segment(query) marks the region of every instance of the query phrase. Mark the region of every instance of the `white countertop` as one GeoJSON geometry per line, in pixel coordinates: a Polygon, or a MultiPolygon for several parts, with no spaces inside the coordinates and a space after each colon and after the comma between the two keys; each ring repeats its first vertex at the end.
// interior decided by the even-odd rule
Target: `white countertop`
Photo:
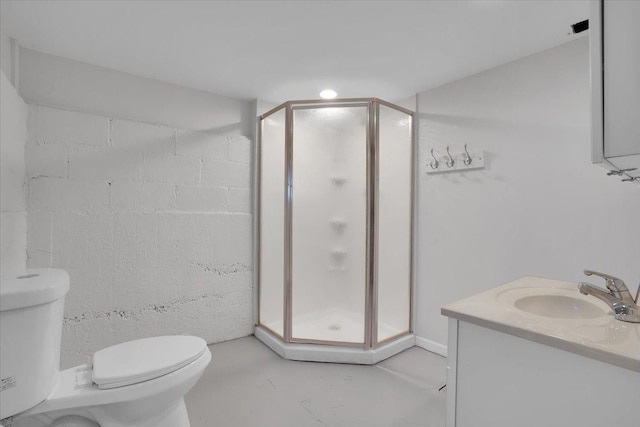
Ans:
{"type": "Polygon", "coordinates": [[[586,296],[579,293],[576,283],[533,277],[524,277],[514,281],[482,293],[448,305],[442,308],[443,315],[465,321],[588,357],[635,371],[640,373],[640,324],[620,321],[615,319],[611,310],[607,304],[592,296],[586,296]],[[596,306],[597,314],[585,319],[549,317],[535,314],[517,308],[514,303],[520,297],[540,295],[562,295],[580,299],[596,306]]]}

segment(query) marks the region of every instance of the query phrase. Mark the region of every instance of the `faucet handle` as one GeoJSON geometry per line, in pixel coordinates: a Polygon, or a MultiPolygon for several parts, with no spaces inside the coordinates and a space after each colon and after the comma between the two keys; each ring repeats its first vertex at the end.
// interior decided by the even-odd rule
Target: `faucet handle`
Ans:
{"type": "Polygon", "coordinates": [[[592,275],[600,277],[606,280],[606,285],[609,290],[614,291],[621,291],[628,290],[623,280],[613,276],[607,274],[594,271],[590,270],[584,270],[584,274],[588,276],[592,276],[592,275]]]}

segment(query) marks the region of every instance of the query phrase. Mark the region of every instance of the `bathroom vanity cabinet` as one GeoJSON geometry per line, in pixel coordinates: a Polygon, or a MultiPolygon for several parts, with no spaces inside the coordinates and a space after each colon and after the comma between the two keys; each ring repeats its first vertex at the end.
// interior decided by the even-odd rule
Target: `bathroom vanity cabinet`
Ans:
{"type": "Polygon", "coordinates": [[[526,277],[442,308],[443,314],[449,316],[447,396],[447,427],[507,426],[530,427],[564,427],[568,426],[599,427],[610,425],[633,426],[640,425],[637,409],[640,402],[640,324],[625,323],[612,318],[607,305],[594,298],[578,294],[576,284],[545,279],[526,277]],[[568,314],[566,319],[532,314],[517,307],[523,296],[552,295],[574,298],[575,294],[577,312],[568,314]],[[582,318],[579,311],[592,306],[596,307],[582,318]]]}
{"type": "Polygon", "coordinates": [[[590,41],[592,104],[592,160],[610,170],[617,171],[636,168],[636,170],[626,172],[620,176],[627,179],[639,177],[635,182],[640,182],[640,24],[640,1],[592,0],[590,24],[590,41]]]}

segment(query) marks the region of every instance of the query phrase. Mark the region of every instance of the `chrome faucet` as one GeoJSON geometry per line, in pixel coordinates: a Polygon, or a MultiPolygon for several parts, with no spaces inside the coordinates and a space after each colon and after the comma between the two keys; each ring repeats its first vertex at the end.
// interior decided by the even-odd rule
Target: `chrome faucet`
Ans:
{"type": "Polygon", "coordinates": [[[578,286],[579,291],[585,295],[591,295],[605,302],[611,307],[614,312],[614,317],[618,320],[635,323],[640,323],[640,308],[638,305],[638,296],[640,293],[640,284],[635,300],[624,282],[619,278],[605,274],[589,270],[584,270],[584,274],[588,276],[597,276],[605,279],[607,290],[581,281],[578,286]]]}

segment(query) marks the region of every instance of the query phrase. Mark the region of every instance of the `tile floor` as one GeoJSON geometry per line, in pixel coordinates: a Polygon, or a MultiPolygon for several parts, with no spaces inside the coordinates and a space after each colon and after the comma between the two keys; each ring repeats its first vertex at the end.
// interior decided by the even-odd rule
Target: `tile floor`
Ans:
{"type": "Polygon", "coordinates": [[[248,427],[259,426],[290,427],[322,426],[337,427],[376,427],[409,426],[445,427],[445,393],[437,390],[445,382],[446,360],[442,357],[415,347],[373,366],[346,365],[289,361],[281,358],[252,336],[210,346],[214,358],[199,382],[186,397],[192,427],[248,427]]]}

